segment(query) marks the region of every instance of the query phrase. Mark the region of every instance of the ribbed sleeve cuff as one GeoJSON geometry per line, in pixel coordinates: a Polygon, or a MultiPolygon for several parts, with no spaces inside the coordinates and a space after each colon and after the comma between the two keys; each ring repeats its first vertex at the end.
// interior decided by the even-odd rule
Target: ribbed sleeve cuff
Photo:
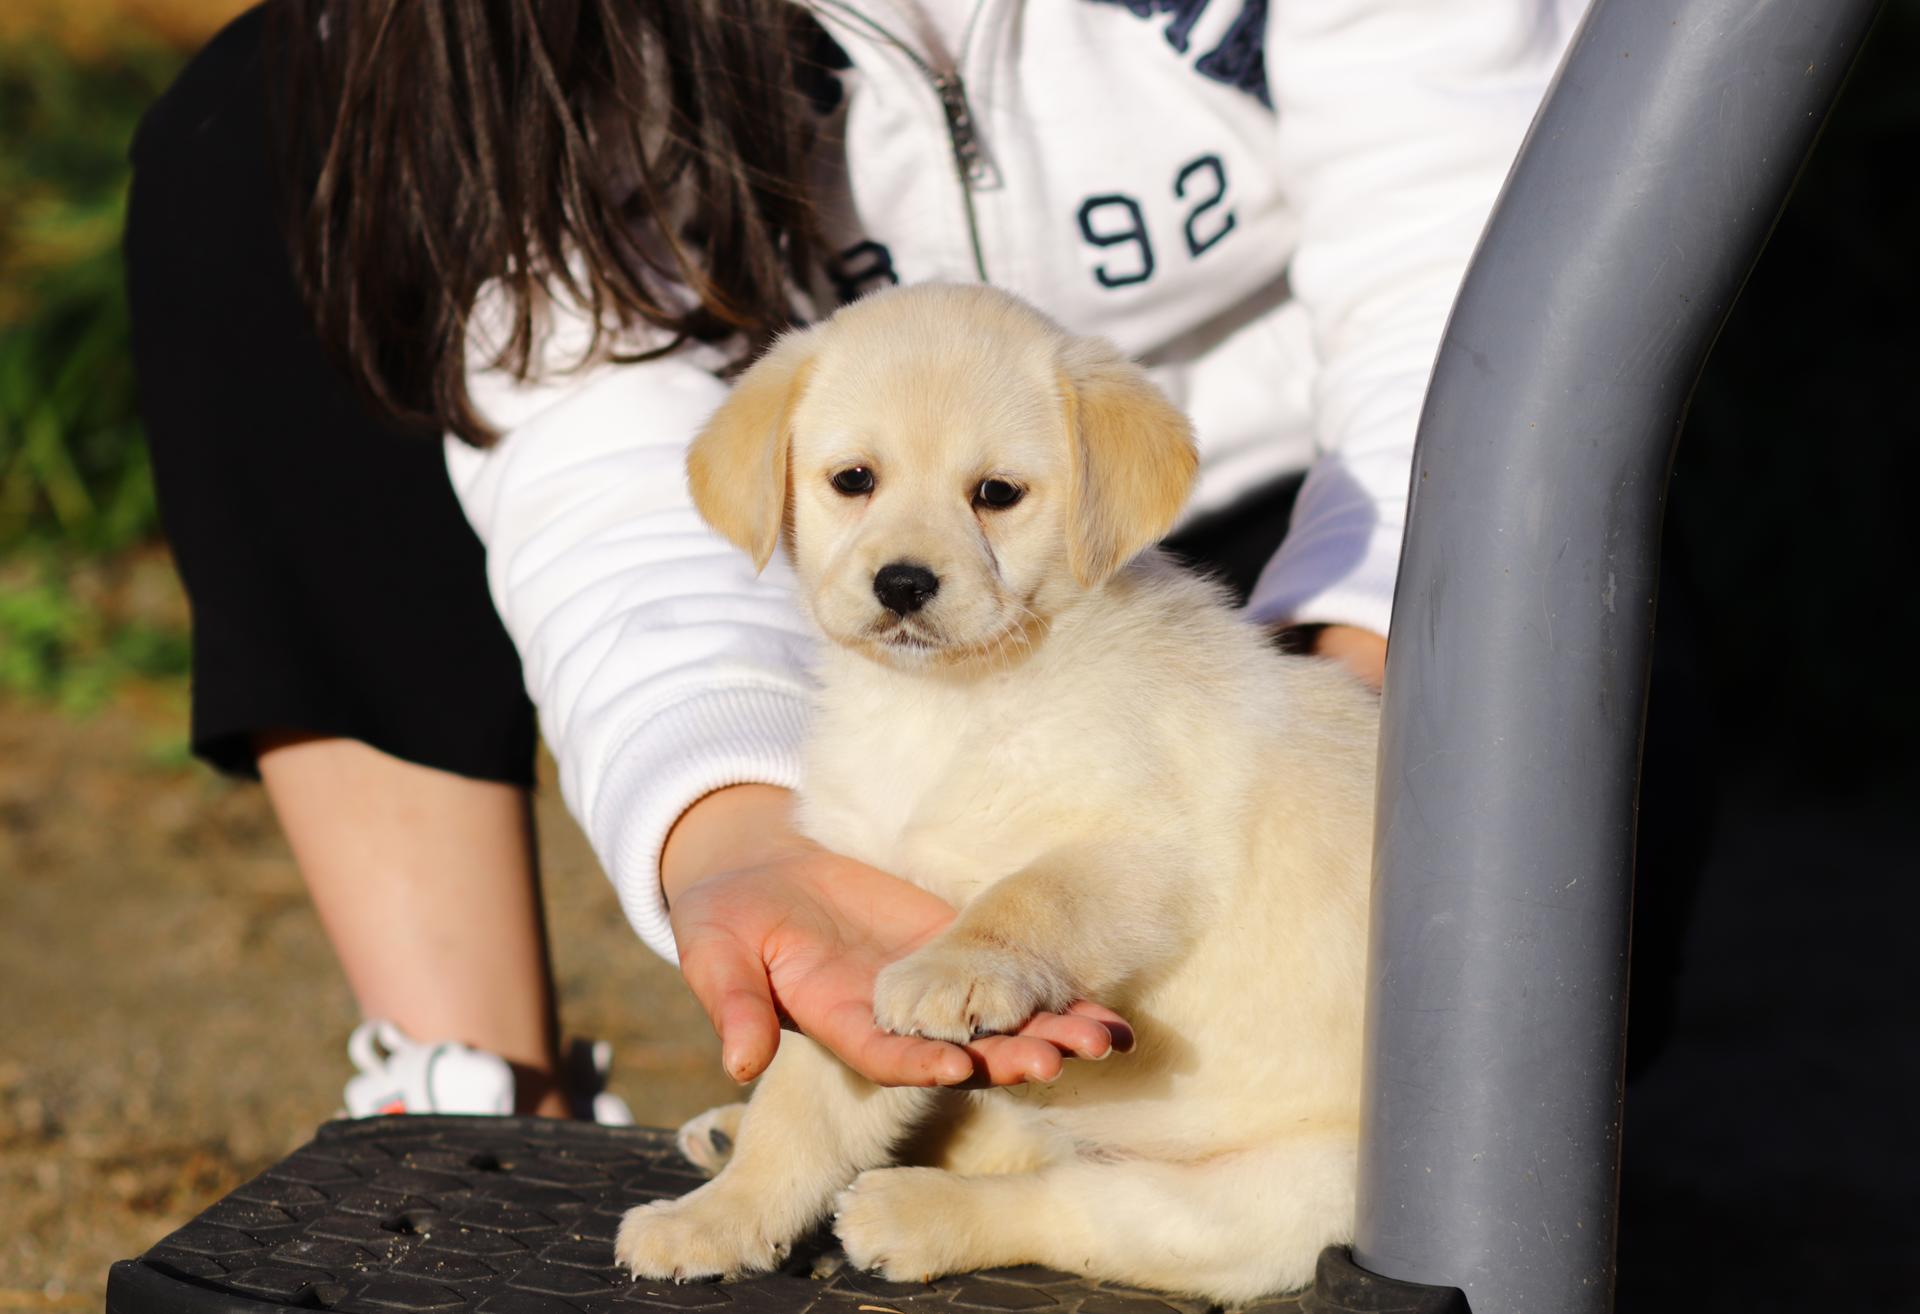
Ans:
{"type": "Polygon", "coordinates": [[[810,708],[808,698],[796,691],[761,686],[706,691],[670,705],[646,720],[633,735],[627,736],[601,784],[587,828],[631,926],[650,949],[677,965],[677,952],[660,886],[659,865],[667,835],[683,812],[708,793],[734,784],[757,783],[796,789],[810,708]]]}
{"type": "Polygon", "coordinates": [[[1302,543],[1287,539],[1263,572],[1247,604],[1247,612],[1261,623],[1286,622],[1351,625],[1388,635],[1402,539],[1401,531],[1378,524],[1372,506],[1346,524],[1329,525],[1302,543]]]}

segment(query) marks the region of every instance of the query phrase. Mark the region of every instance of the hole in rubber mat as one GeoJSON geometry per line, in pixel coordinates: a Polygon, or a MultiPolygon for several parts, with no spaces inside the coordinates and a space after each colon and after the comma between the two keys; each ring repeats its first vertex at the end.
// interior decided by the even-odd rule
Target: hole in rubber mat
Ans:
{"type": "Polygon", "coordinates": [[[386,1231],[409,1236],[428,1236],[443,1219],[440,1211],[429,1208],[415,1208],[380,1219],[379,1227],[386,1231]]]}
{"type": "Polygon", "coordinates": [[[467,1166],[474,1170],[484,1172],[499,1172],[510,1171],[511,1165],[503,1163],[496,1154],[490,1151],[479,1151],[470,1156],[467,1161],[467,1166]]]}
{"type": "Polygon", "coordinates": [[[296,1308],[330,1310],[347,1298],[349,1291],[345,1284],[337,1282],[321,1282],[306,1288],[294,1303],[296,1308]]]}

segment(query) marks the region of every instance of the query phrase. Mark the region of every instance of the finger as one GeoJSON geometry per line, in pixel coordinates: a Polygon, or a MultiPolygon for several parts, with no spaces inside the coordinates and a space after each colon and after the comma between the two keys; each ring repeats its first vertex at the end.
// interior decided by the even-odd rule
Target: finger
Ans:
{"type": "Polygon", "coordinates": [[[1094,1060],[1105,1059],[1117,1051],[1123,1052],[1117,1032],[1125,1028],[1123,1023],[1108,1024],[1089,1016],[1041,1013],[1031,1018],[1018,1029],[1017,1035],[1046,1041],[1073,1057],[1094,1060]]]}
{"type": "Polygon", "coordinates": [[[962,1047],[944,1042],[915,1037],[896,1036],[876,1031],[862,1047],[857,1068],[878,1084],[922,1087],[963,1085],[975,1076],[975,1063],[962,1047]]]}
{"type": "Polygon", "coordinates": [[[948,1086],[962,1084],[974,1076],[974,1062],[960,1046],[918,1037],[893,1035],[875,1027],[870,1006],[863,1001],[849,1000],[827,1011],[810,1034],[857,1073],[884,1086],[948,1086]]]}
{"type": "Polygon", "coordinates": [[[1030,1081],[1049,1083],[1060,1077],[1064,1065],[1062,1050],[1048,1040],[1022,1034],[985,1036],[978,1038],[965,1047],[975,1064],[975,1078],[967,1085],[1000,1086],[1019,1084],[1030,1081]]]}
{"type": "Polygon", "coordinates": [[[1065,1011],[1070,1014],[1090,1017],[1103,1022],[1127,1025],[1126,1020],[1119,1014],[1101,1004],[1088,1000],[1083,999],[1074,1001],[1065,1011]]]}
{"type": "Polygon", "coordinates": [[[1129,1053],[1135,1046],[1136,1038],[1133,1028],[1121,1015],[1104,1006],[1089,1000],[1077,1000],[1066,1011],[1071,1015],[1089,1017],[1102,1023],[1109,1033],[1114,1053],[1129,1053]]]}
{"type": "Polygon", "coordinates": [[[705,1010],[721,1044],[723,1068],[738,1082],[745,1083],[762,1073],[771,1061],[779,1042],[779,1023],[764,966],[757,955],[731,936],[687,936],[680,944],[682,975],[705,1010]]]}

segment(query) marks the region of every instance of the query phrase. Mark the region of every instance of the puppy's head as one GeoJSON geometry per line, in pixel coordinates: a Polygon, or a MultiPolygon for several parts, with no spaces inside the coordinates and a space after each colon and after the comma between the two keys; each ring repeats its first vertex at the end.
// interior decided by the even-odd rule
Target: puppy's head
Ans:
{"type": "Polygon", "coordinates": [[[745,374],[689,452],[690,485],[697,508],[716,529],[764,566],[784,533],[808,606],[829,638],[894,666],[959,665],[1015,650],[1170,527],[1191,485],[1196,459],[1188,422],[1116,348],[1102,340],[1071,337],[1022,302],[988,288],[923,285],[876,294],[844,309],[824,324],[783,337],[745,374]]]}

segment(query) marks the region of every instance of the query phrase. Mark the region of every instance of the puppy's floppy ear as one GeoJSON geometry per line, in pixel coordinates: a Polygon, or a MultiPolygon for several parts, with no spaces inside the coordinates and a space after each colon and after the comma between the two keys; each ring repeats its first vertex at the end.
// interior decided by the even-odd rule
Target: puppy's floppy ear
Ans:
{"type": "Polygon", "coordinates": [[[786,511],[789,428],[792,409],[802,392],[818,344],[812,331],[805,331],[782,336],[735,384],[727,400],[717,410],[689,449],[687,464],[690,491],[698,512],[718,533],[751,555],[757,570],[764,569],[778,542],[786,511]]]}
{"type": "Polygon", "coordinates": [[[1190,423],[1133,363],[1108,341],[1082,337],[1071,342],[1062,353],[1058,378],[1065,406],[1071,480],[1068,516],[1068,557],[1073,574],[1082,587],[1098,587],[1136,553],[1160,539],[1172,525],[1186,499],[1198,463],[1190,423]]]}

